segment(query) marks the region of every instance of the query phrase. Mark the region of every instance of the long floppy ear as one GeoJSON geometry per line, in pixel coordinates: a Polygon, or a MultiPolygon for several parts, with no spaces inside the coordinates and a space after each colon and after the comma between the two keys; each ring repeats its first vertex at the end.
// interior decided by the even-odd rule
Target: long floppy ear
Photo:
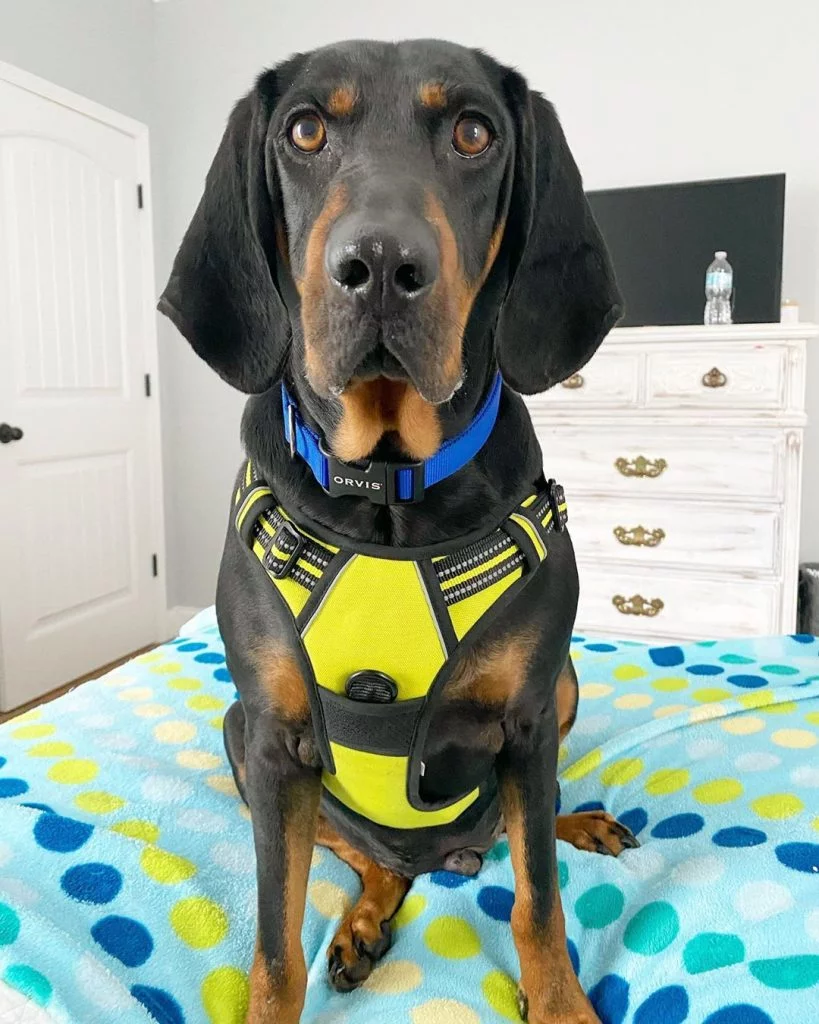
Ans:
{"type": "MultiPolygon", "coordinates": [[[[266,167],[266,138],[273,99],[270,88],[262,89],[260,84],[233,109],[221,142],[207,176],[204,192],[174,262],[170,277],[157,308],[170,318],[197,353],[231,385],[246,393],[259,393],[270,387],[280,375],[290,340],[290,320],[276,284],[275,218],[270,188],[275,169],[266,167]]],[[[263,78],[272,79],[272,71],[263,78]]]]}
{"type": "Polygon", "coordinates": [[[522,77],[512,71],[506,79],[507,93],[516,120],[517,154],[507,233],[510,240],[510,284],[498,320],[496,339],[498,360],[505,379],[516,390],[527,395],[543,391],[573,374],[588,361],[608,332],[622,315],[622,302],[608,253],[584,194],[580,176],[554,109],[540,94],[530,91],[522,77]]]}

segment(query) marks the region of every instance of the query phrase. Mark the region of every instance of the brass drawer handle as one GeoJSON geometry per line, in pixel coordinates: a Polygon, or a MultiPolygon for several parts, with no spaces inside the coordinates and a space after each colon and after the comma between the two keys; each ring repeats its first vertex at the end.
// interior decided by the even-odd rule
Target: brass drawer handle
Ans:
{"type": "Polygon", "coordinates": [[[583,376],[576,372],[561,383],[561,387],[568,389],[578,389],[583,387],[585,382],[583,376]]]}
{"type": "Polygon", "coordinates": [[[647,600],[642,595],[636,594],[629,599],[621,595],[616,595],[611,599],[614,605],[621,614],[650,617],[656,617],[664,607],[664,602],[658,598],[647,600]]]}
{"type": "Polygon", "coordinates": [[[619,542],[626,546],[641,546],[654,548],[658,546],[666,536],[665,532],[661,527],[649,531],[641,525],[629,529],[622,526],[615,527],[613,531],[614,535],[619,542]]]}
{"type": "Polygon", "coordinates": [[[655,478],[660,476],[668,466],[667,461],[662,458],[650,460],[641,455],[631,461],[621,457],[617,459],[614,464],[616,468],[624,477],[640,477],[655,478]]]}
{"type": "Polygon", "coordinates": [[[716,367],[714,367],[702,376],[702,385],[709,388],[717,388],[724,387],[727,382],[727,376],[716,367]]]}

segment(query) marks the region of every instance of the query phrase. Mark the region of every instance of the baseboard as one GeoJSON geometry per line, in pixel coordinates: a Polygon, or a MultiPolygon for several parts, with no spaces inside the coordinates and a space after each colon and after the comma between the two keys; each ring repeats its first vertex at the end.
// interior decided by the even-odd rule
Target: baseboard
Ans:
{"type": "Polygon", "coordinates": [[[166,627],[169,638],[175,637],[178,633],[181,627],[202,609],[195,606],[178,606],[180,605],[167,608],[166,621],[166,627]]]}

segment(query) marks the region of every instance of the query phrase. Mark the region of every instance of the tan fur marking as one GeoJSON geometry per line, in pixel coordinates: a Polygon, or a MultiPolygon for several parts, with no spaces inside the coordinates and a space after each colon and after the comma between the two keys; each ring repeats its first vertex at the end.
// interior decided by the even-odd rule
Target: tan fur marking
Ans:
{"type": "Polygon", "coordinates": [[[446,90],[443,84],[439,82],[426,82],[421,85],[418,93],[421,104],[428,109],[443,110],[447,104],[447,97],[446,90]]]}
{"type": "Polygon", "coordinates": [[[286,648],[273,645],[255,652],[254,660],[259,680],[272,708],[285,718],[294,721],[304,720],[308,716],[309,706],[306,685],[301,671],[295,658],[286,648]]]}
{"type": "Polygon", "coordinates": [[[537,640],[537,634],[531,630],[525,630],[489,647],[480,647],[465,658],[446,687],[447,698],[462,700],[474,700],[484,704],[503,705],[510,701],[525,683],[529,666],[537,640]]]}
{"type": "Polygon", "coordinates": [[[324,269],[324,251],[330,228],[347,205],[348,195],[346,187],[342,184],[337,184],[329,192],[324,206],[311,228],[306,247],[304,273],[302,278],[296,282],[301,299],[301,314],[305,345],[305,362],[309,383],[320,392],[326,391],[325,375],[320,355],[316,347],[316,340],[327,327],[327,315],[325,291],[326,285],[326,275],[324,269]]]}
{"type": "Polygon", "coordinates": [[[431,192],[427,192],[425,199],[425,212],[427,220],[437,232],[440,264],[439,275],[429,295],[428,303],[443,339],[441,368],[443,381],[447,387],[455,388],[461,372],[463,336],[474,297],[479,289],[470,287],[465,277],[455,235],[440,200],[431,192]]]}
{"type": "Polygon", "coordinates": [[[577,678],[573,663],[569,657],[558,678],[556,689],[556,701],[559,736],[561,743],[565,738],[574,723],[576,715],[579,695],[577,678]]]}
{"type": "Polygon", "coordinates": [[[355,106],[357,98],[357,92],[355,86],[349,82],[335,88],[330,94],[327,103],[327,111],[334,116],[339,117],[349,116],[352,112],[355,106]]]}
{"type": "Polygon", "coordinates": [[[397,431],[403,450],[414,459],[429,458],[440,446],[442,432],[436,408],[422,398],[415,388],[406,382],[377,378],[369,381],[354,381],[340,397],[343,410],[342,418],[333,438],[334,453],[342,460],[349,461],[366,458],[384,434],[390,431],[397,431]]]}

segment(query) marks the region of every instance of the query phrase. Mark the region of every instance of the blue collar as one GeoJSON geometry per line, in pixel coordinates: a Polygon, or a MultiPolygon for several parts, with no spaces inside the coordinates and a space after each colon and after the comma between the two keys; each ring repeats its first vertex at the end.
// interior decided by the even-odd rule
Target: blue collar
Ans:
{"type": "Polygon", "coordinates": [[[452,475],[473,459],[489,437],[496,422],[502,389],[502,378],[498,371],[486,397],[469,426],[459,434],[445,441],[436,454],[427,460],[412,462],[382,462],[371,460],[358,466],[338,460],[324,449],[321,438],[305,424],[284,383],[282,389],[285,436],[293,456],[298,453],[308,465],[319,484],[331,496],[354,494],[367,497],[372,503],[385,505],[418,502],[423,498],[425,489],[452,475]]]}

